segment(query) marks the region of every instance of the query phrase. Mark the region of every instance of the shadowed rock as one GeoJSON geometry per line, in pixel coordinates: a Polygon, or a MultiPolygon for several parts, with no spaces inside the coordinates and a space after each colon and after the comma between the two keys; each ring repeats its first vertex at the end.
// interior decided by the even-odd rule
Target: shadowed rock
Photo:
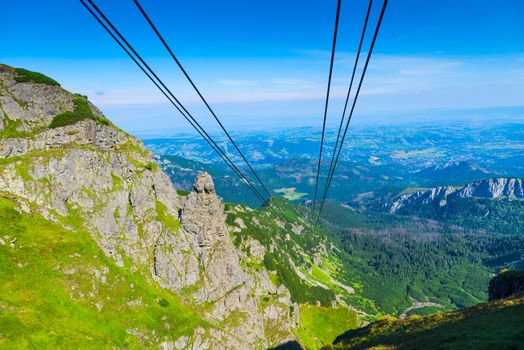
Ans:
{"type": "Polygon", "coordinates": [[[496,276],[492,278],[489,284],[489,301],[494,300],[506,298],[517,294],[524,293],[524,271],[516,271],[504,270],[496,276]]]}

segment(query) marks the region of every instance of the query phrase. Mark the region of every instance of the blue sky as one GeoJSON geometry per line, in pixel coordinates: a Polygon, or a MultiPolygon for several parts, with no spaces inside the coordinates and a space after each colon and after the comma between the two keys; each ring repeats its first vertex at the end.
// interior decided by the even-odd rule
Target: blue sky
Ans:
{"type": "MultiPolygon", "coordinates": [[[[336,0],[168,1],[142,0],[142,3],[181,59],[186,68],[229,128],[264,127],[294,125],[319,125],[321,121],[336,0]]],[[[524,11],[524,0],[489,1],[485,0],[391,0],[388,8],[355,114],[355,121],[364,121],[371,116],[400,116],[418,111],[500,107],[524,105],[524,28],[520,17],[524,11]]],[[[9,15],[2,17],[0,62],[44,72],[60,81],[65,88],[88,95],[111,119],[127,130],[137,133],[184,130],[187,126],[160,94],[81,6],[80,2],[68,0],[42,1],[3,1],[2,12],[9,15]]],[[[98,0],[98,4],[161,74],[173,89],[204,124],[214,127],[211,119],[139,14],[131,0],[98,0]]],[[[339,41],[333,81],[333,97],[328,120],[331,125],[338,120],[367,3],[363,0],[343,0],[339,41]]],[[[378,15],[381,0],[374,0],[374,13],[378,15]]]]}

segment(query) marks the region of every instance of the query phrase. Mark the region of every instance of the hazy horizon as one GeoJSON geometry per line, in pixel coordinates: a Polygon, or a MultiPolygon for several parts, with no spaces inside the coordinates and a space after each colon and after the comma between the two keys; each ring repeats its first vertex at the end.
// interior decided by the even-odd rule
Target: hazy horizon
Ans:
{"type": "MultiPolygon", "coordinates": [[[[524,106],[509,107],[447,110],[439,109],[391,113],[381,113],[360,115],[353,120],[350,129],[355,128],[379,126],[392,126],[406,124],[416,124],[455,123],[459,124],[470,123],[484,124],[489,123],[524,123],[524,106]]],[[[240,134],[248,132],[265,132],[274,133],[280,130],[307,128],[316,129],[321,133],[321,121],[314,117],[305,117],[288,119],[276,117],[268,121],[268,118],[250,118],[242,123],[228,124],[229,119],[225,117],[225,124],[231,132],[240,134]]],[[[120,126],[137,136],[143,139],[170,137],[178,137],[186,135],[193,136],[199,135],[195,131],[187,127],[185,121],[181,120],[178,127],[174,126],[169,128],[152,126],[148,128],[133,129],[130,125],[120,126]]],[[[203,125],[211,135],[219,137],[225,136],[218,126],[211,122],[203,125]]],[[[337,130],[339,121],[332,119],[326,126],[326,130],[331,131],[337,130]]],[[[125,123],[125,119],[120,120],[125,123]]]]}
{"type": "MultiPolygon", "coordinates": [[[[270,126],[321,125],[326,86],[335,2],[296,1],[254,3],[247,7],[237,0],[219,4],[207,1],[200,3],[180,3],[144,4],[194,80],[228,128],[246,130],[270,126]]],[[[524,92],[524,29],[517,18],[524,9],[524,2],[459,1],[424,1],[405,1],[391,3],[384,21],[355,112],[354,121],[405,119],[407,115],[420,114],[415,117],[433,119],[436,112],[522,108],[524,92]]],[[[17,29],[17,36],[4,35],[0,62],[41,72],[58,80],[64,88],[87,95],[113,121],[127,131],[137,134],[146,134],[159,129],[169,133],[179,129],[189,131],[189,126],[84,9],[79,2],[45,3],[31,1],[22,3],[8,2],[3,6],[7,13],[25,13],[22,7],[29,6],[35,10],[22,16],[6,16],[4,27],[17,29]],[[39,26],[40,18],[46,18],[46,26],[39,26]]],[[[138,12],[131,1],[117,0],[98,3],[137,47],[202,124],[211,129],[216,125],[138,12]]],[[[340,116],[365,9],[365,2],[352,2],[343,5],[328,121],[328,125],[336,125],[340,116]]],[[[376,21],[375,10],[370,22],[376,21]]],[[[364,47],[369,44],[369,34],[364,47]]]]}

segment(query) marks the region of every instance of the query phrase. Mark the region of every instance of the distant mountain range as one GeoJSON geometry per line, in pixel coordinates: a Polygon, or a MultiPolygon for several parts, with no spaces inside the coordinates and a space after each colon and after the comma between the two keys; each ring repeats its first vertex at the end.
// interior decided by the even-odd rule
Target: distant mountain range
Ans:
{"type": "Polygon", "coordinates": [[[480,180],[466,185],[462,187],[445,186],[433,188],[426,190],[420,190],[410,194],[400,196],[400,198],[392,202],[389,206],[389,212],[394,213],[409,205],[433,205],[436,203],[442,207],[446,205],[448,201],[463,198],[470,198],[472,197],[498,199],[496,198],[520,199],[524,198],[524,187],[522,179],[508,178],[495,178],[497,179],[480,180]]]}
{"type": "Polygon", "coordinates": [[[480,229],[488,232],[509,233],[524,233],[524,185],[522,179],[510,178],[496,178],[494,179],[482,180],[473,182],[461,187],[445,186],[422,190],[409,194],[404,194],[388,203],[384,204],[388,212],[393,214],[423,217],[461,226],[468,229],[480,229]]]}
{"type": "MultiPolygon", "coordinates": [[[[378,127],[370,126],[353,126],[341,154],[341,161],[374,167],[382,166],[393,167],[404,173],[403,178],[415,177],[420,180],[432,181],[434,185],[452,184],[457,185],[477,180],[495,177],[524,177],[523,147],[524,133],[524,122],[470,123],[466,122],[454,123],[450,122],[397,124],[378,127]]],[[[235,132],[234,137],[242,151],[253,164],[260,167],[269,167],[295,159],[317,160],[320,141],[320,129],[308,127],[268,131],[235,132]]],[[[208,164],[215,162],[220,163],[220,159],[204,141],[194,136],[181,135],[168,138],[148,139],[144,141],[146,146],[160,156],[176,156],[208,164]]],[[[323,160],[327,169],[332,154],[336,136],[335,130],[327,130],[323,160]]],[[[216,142],[235,160],[240,160],[239,155],[223,136],[216,134],[216,142]]]]}
{"type": "Polygon", "coordinates": [[[428,167],[418,171],[415,174],[421,181],[438,185],[443,184],[461,184],[481,179],[489,178],[497,176],[496,172],[491,171],[486,168],[481,166],[476,163],[467,161],[452,161],[446,163],[428,167]]]}
{"type": "MultiPolygon", "coordinates": [[[[458,123],[444,123],[432,124],[411,124],[393,125],[376,128],[368,126],[355,126],[351,131],[350,137],[342,151],[328,199],[357,205],[386,188],[394,197],[407,188],[426,188],[444,186],[461,186],[475,181],[499,177],[524,178],[524,166],[522,150],[524,137],[524,122],[478,124],[458,123]]],[[[276,193],[288,193],[290,188],[295,188],[297,193],[302,193],[301,200],[312,200],[315,183],[320,131],[313,128],[294,128],[268,132],[237,132],[234,136],[240,148],[256,169],[268,187],[276,193]]],[[[205,168],[214,174],[218,192],[225,200],[257,206],[249,191],[243,191],[240,183],[222,161],[218,158],[204,141],[188,134],[167,138],[144,140],[146,146],[162,158],[162,166],[166,171],[170,161],[173,165],[184,163],[185,170],[172,172],[172,180],[182,188],[189,188],[196,170],[205,168]]],[[[320,177],[320,182],[324,183],[331,158],[336,135],[329,129],[326,139],[320,177]]],[[[240,167],[240,157],[226,140],[217,135],[217,142],[240,167]]]]}
{"type": "MultiPolygon", "coordinates": [[[[390,164],[371,164],[367,161],[340,161],[332,183],[332,187],[328,198],[341,202],[359,201],[362,194],[379,192],[384,187],[389,187],[393,196],[407,188],[445,187],[451,185],[463,185],[473,181],[497,177],[498,174],[469,161],[455,161],[425,168],[414,173],[410,173],[407,167],[400,165],[394,166],[390,164]]],[[[213,173],[217,186],[218,193],[227,201],[257,206],[258,202],[252,198],[251,194],[243,188],[238,180],[225,165],[214,163],[207,163],[191,160],[177,156],[161,156],[158,161],[160,166],[170,175],[172,181],[182,189],[189,189],[195,175],[200,171],[207,171],[213,173]]],[[[266,185],[277,193],[282,193],[282,189],[295,188],[297,192],[303,193],[301,200],[312,199],[316,170],[316,163],[314,159],[306,158],[293,158],[279,161],[270,165],[258,166],[258,172],[266,185]]],[[[326,177],[322,175],[320,179],[322,183],[326,177]]]]}

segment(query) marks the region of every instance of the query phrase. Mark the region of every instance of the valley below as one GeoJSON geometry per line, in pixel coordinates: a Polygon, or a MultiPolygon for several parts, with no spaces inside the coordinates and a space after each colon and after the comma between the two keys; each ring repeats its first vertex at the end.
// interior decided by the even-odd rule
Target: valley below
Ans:
{"type": "MultiPolygon", "coordinates": [[[[320,220],[333,245],[339,249],[338,258],[342,265],[341,270],[352,280],[349,284],[355,292],[351,297],[351,304],[370,314],[384,313],[403,316],[455,309],[473,305],[487,299],[487,281],[502,268],[524,269],[524,236],[523,149],[518,140],[524,140],[524,124],[511,119],[507,121],[420,123],[408,123],[378,127],[358,125],[352,129],[348,146],[344,151],[324,207],[320,220]]],[[[265,183],[278,195],[296,205],[310,207],[313,197],[318,135],[311,128],[261,132],[239,133],[235,136],[242,141],[265,183]]],[[[213,173],[218,193],[224,200],[256,207],[261,206],[213,156],[199,140],[188,135],[159,139],[144,139],[145,145],[156,153],[158,164],[180,188],[187,188],[191,180],[200,170],[213,173]]],[[[326,169],[331,155],[327,145],[326,169]]]]}

